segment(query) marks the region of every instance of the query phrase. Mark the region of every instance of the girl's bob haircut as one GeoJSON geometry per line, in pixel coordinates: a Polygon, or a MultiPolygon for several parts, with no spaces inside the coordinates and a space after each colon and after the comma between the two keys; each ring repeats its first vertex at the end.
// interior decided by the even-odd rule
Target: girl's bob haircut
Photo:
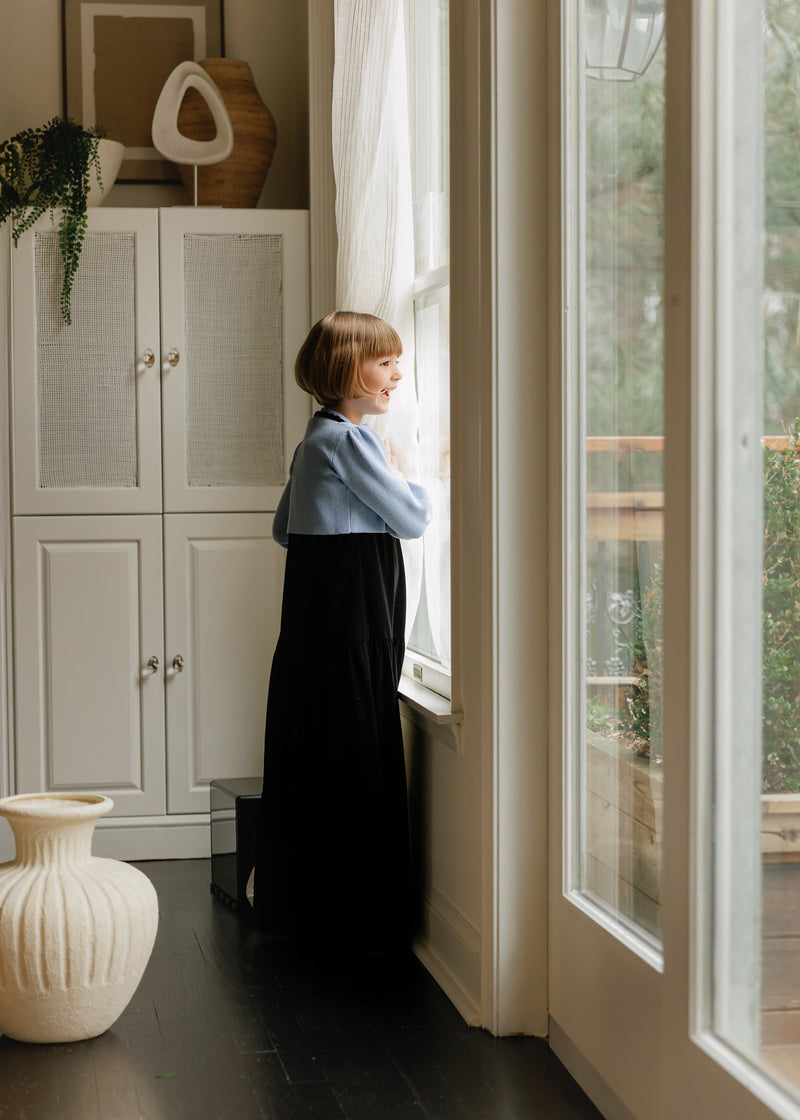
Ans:
{"type": "Polygon", "coordinates": [[[312,327],[297,356],[295,367],[295,377],[300,388],[309,393],[324,407],[334,408],[343,399],[370,396],[360,377],[363,361],[402,354],[402,344],[397,332],[385,321],[371,314],[346,311],[333,311],[312,327]]]}

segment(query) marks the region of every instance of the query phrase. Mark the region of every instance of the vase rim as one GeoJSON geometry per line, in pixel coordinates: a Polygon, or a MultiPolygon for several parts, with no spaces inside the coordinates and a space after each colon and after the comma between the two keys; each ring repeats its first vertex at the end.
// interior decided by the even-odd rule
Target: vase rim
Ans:
{"type": "Polygon", "coordinates": [[[99,795],[80,793],[43,793],[19,794],[0,799],[0,816],[8,818],[23,818],[44,820],[69,819],[75,820],[96,818],[109,812],[113,806],[112,799],[99,795]]]}

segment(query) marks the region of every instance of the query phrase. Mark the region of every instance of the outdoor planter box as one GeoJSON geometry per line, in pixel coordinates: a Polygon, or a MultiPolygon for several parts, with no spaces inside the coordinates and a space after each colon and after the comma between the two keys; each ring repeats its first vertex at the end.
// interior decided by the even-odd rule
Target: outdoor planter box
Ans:
{"type": "Polygon", "coordinates": [[[762,794],[762,817],[761,844],[763,863],[763,916],[762,1031],[762,1045],[800,1044],[800,793],[762,794]]]}

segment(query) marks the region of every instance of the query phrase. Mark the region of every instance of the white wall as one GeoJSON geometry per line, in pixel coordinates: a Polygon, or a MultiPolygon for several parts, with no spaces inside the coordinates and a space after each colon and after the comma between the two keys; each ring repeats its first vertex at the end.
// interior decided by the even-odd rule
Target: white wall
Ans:
{"type": "MultiPolygon", "coordinates": [[[[275,118],[278,131],[276,151],[259,206],[274,208],[308,208],[308,85],[306,4],[274,0],[224,0],[225,56],[244,59],[250,64],[259,92],[275,118]]],[[[61,4],[58,0],[0,0],[0,141],[23,129],[36,127],[63,111],[62,85],[61,4]]],[[[185,204],[184,188],[120,185],[110,195],[105,205],[134,205],[185,204]]]]}

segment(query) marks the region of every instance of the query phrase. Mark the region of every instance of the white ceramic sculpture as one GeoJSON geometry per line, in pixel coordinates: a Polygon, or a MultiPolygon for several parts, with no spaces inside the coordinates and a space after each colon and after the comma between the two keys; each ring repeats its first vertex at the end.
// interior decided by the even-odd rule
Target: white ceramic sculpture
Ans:
{"type": "Polygon", "coordinates": [[[112,809],[111,799],[85,794],[31,794],[0,799],[0,814],[10,822],[16,841],[16,860],[0,865],[0,1032],[21,1041],[44,1043],[76,1041],[101,1035],[119,1017],[137,988],[152,951],[158,922],[158,903],[155,890],[147,877],[131,865],[91,855],[91,838],[97,818],[112,809]]]}
{"type": "Polygon", "coordinates": [[[217,86],[205,71],[196,63],[187,61],[179,64],[170,74],[163,87],[155,107],[151,131],[154,146],[165,158],[175,163],[199,165],[213,164],[227,158],[232,153],[234,141],[233,131],[228,113],[217,86]],[[213,139],[205,141],[195,140],[185,136],[178,129],[178,111],[188,88],[194,88],[205,101],[212,115],[217,131],[213,139]]]}

